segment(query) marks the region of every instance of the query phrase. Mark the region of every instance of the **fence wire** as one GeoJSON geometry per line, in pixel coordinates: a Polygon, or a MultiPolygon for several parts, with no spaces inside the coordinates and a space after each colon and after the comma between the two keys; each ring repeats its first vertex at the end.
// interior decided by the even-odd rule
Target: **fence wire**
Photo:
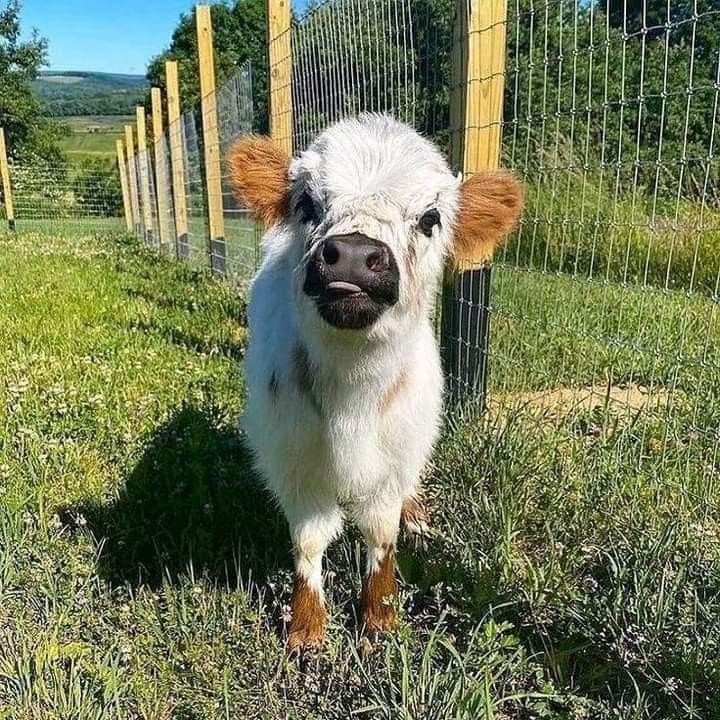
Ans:
{"type": "Polygon", "coordinates": [[[128,160],[128,171],[134,162],[136,183],[135,193],[139,198],[139,236],[168,253],[199,267],[222,268],[222,275],[240,286],[246,286],[257,267],[259,232],[254,218],[238,204],[232,192],[225,162],[230,147],[237,138],[252,131],[253,121],[252,78],[251,66],[247,63],[236,71],[216,92],[213,110],[217,117],[218,143],[214,153],[221,159],[220,190],[215,195],[209,196],[203,129],[209,124],[201,106],[185,111],[176,125],[165,128],[157,147],[148,150],[148,162],[151,169],[148,179],[148,208],[144,207],[140,156],[128,160]],[[211,198],[221,208],[222,234],[211,242],[209,215],[211,198]],[[165,171],[158,174],[158,160],[165,171]],[[160,213],[161,204],[166,210],[160,213]]]}
{"type": "MultiPolygon", "coordinates": [[[[41,232],[62,230],[71,233],[91,233],[120,229],[124,224],[122,195],[116,169],[112,163],[103,161],[85,161],[74,167],[63,163],[49,163],[40,159],[30,162],[15,162],[10,165],[15,222],[15,229],[41,232]]],[[[5,219],[5,206],[0,202],[0,218],[5,219]]]]}
{"type": "MultiPolygon", "coordinates": [[[[528,201],[521,225],[489,270],[447,278],[444,316],[438,324],[449,376],[467,394],[488,394],[490,414],[518,409],[559,427],[571,416],[589,432],[603,432],[609,422],[633,426],[633,457],[640,465],[650,458],[678,459],[668,448],[691,441],[693,452],[716,454],[720,423],[717,301],[720,282],[720,170],[717,127],[720,114],[720,9],[710,0],[631,3],[572,0],[511,0],[504,28],[507,39],[502,129],[502,162],[524,179],[528,201]]],[[[453,1],[440,0],[326,0],[292,23],[292,146],[299,152],[328,124],[363,111],[388,112],[420,129],[445,151],[454,168],[459,170],[458,138],[469,129],[453,110],[454,98],[467,89],[456,58],[462,31],[453,1]]],[[[166,251],[204,268],[221,256],[227,276],[245,285],[258,264],[258,229],[254,219],[232,197],[224,164],[220,172],[221,235],[210,240],[208,198],[202,111],[198,107],[183,114],[178,127],[166,128],[158,149],[127,161],[138,233],[166,251]],[[174,182],[173,137],[178,137],[181,184],[174,182]],[[147,161],[147,193],[141,186],[147,161]]],[[[18,225],[65,217],[120,223],[119,191],[57,170],[13,167],[18,225]]],[[[245,65],[216,94],[219,156],[225,158],[232,140],[253,128],[252,73],[245,65]]],[[[495,28],[478,28],[481,48],[495,28]]]]}
{"type": "Polygon", "coordinates": [[[677,457],[667,449],[689,438],[715,453],[717,440],[717,301],[720,229],[717,140],[720,57],[717,42],[720,12],[709,4],[672,2],[643,6],[633,15],[616,4],[516,0],[508,21],[508,61],[503,152],[505,163],[522,175],[527,186],[527,207],[519,229],[495,266],[492,298],[496,324],[492,348],[493,363],[502,366],[504,372],[493,372],[494,395],[561,414],[571,409],[587,415],[589,426],[601,431],[600,415],[643,421],[635,456],[639,462],[652,456],[677,457]]]}
{"type": "Polygon", "coordinates": [[[292,28],[292,87],[294,120],[293,139],[295,149],[302,150],[329,124],[364,111],[386,112],[411,124],[415,124],[416,95],[412,8],[411,0],[346,0],[342,2],[327,2],[316,7],[292,28]]]}

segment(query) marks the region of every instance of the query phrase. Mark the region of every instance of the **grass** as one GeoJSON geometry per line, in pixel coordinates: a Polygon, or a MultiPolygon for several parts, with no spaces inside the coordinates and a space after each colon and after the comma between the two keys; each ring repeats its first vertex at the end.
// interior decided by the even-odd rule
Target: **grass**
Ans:
{"type": "Polygon", "coordinates": [[[6,370],[0,380],[0,713],[3,719],[127,718],[464,718],[715,718],[720,712],[720,541],[717,498],[717,307],[709,297],[627,288],[499,266],[494,270],[493,388],[503,407],[480,421],[450,421],[428,472],[427,487],[436,530],[423,549],[401,544],[402,618],[399,632],[371,643],[358,637],[356,600],[361,562],[359,538],[351,532],[332,547],[327,564],[330,625],[325,651],[305,665],[287,661],[282,650],[283,622],[291,580],[287,529],[251,473],[247,451],[235,429],[244,393],[240,360],[246,339],[243,298],[199,271],[156,257],[124,238],[102,231],[65,237],[42,231],[0,238],[0,362],[6,370]],[[527,406],[529,394],[549,388],[599,386],[640,383],[664,399],[661,410],[629,413],[607,402],[594,408],[564,406],[540,417],[527,406]]]}
{"type": "Polygon", "coordinates": [[[527,203],[521,228],[505,251],[505,260],[516,265],[629,284],[647,284],[661,288],[698,291],[710,295],[716,294],[720,269],[717,258],[720,252],[720,211],[710,202],[702,208],[697,202],[660,194],[654,201],[651,189],[638,187],[626,168],[622,187],[616,187],[614,173],[584,172],[580,170],[555,169],[532,173],[527,182],[527,203]]]}
{"type": "Polygon", "coordinates": [[[66,125],[70,131],[68,135],[59,141],[59,146],[71,162],[76,163],[88,158],[99,158],[114,159],[116,155],[116,139],[122,135],[125,124],[129,123],[133,119],[123,116],[78,116],[62,118],[62,124],[66,125]]]}

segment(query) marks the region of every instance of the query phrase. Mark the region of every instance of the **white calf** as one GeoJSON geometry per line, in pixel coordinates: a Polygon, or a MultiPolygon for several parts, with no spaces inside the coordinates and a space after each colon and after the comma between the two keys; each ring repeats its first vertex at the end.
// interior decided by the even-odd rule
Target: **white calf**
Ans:
{"type": "Polygon", "coordinates": [[[409,522],[419,522],[422,510],[417,500],[419,478],[439,431],[443,386],[438,350],[430,318],[446,256],[491,256],[495,247],[514,226],[522,206],[522,192],[514,177],[502,172],[476,175],[463,183],[451,171],[439,151],[411,128],[385,116],[367,115],[331,126],[300,156],[290,161],[267,138],[249,137],[237,142],[230,155],[232,177],[238,195],[267,224],[262,265],[253,282],[249,310],[251,339],[246,358],[248,398],[244,427],[258,467],[288,517],[295,554],[296,572],[288,645],[293,649],[321,642],[325,621],[322,580],[322,555],[348,518],[360,528],[369,547],[361,601],[365,626],[373,632],[391,627],[395,618],[389,599],[396,594],[394,551],[403,506],[409,522]]]}

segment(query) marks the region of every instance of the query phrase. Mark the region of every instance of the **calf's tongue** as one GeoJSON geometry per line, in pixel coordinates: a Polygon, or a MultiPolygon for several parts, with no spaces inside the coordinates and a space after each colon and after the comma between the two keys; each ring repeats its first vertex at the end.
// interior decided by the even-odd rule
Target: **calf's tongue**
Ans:
{"type": "Polygon", "coordinates": [[[357,285],[352,283],[341,281],[332,281],[327,286],[327,290],[335,295],[342,296],[348,296],[362,293],[362,289],[357,285]]]}

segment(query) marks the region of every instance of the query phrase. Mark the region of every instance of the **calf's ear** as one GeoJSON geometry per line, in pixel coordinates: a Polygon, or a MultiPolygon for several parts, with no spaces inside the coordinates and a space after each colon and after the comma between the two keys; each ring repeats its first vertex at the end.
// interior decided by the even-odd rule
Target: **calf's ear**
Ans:
{"type": "Polygon", "coordinates": [[[249,135],[238,140],[229,151],[228,162],[231,183],[238,199],[251,210],[267,225],[272,225],[283,220],[288,214],[290,192],[289,169],[289,159],[284,152],[267,137],[263,136],[249,135]]]}
{"type": "Polygon", "coordinates": [[[461,186],[459,212],[454,231],[452,252],[456,267],[466,267],[488,262],[509,233],[516,227],[524,204],[524,194],[522,185],[514,175],[506,171],[479,172],[466,180],[461,186]]]}

